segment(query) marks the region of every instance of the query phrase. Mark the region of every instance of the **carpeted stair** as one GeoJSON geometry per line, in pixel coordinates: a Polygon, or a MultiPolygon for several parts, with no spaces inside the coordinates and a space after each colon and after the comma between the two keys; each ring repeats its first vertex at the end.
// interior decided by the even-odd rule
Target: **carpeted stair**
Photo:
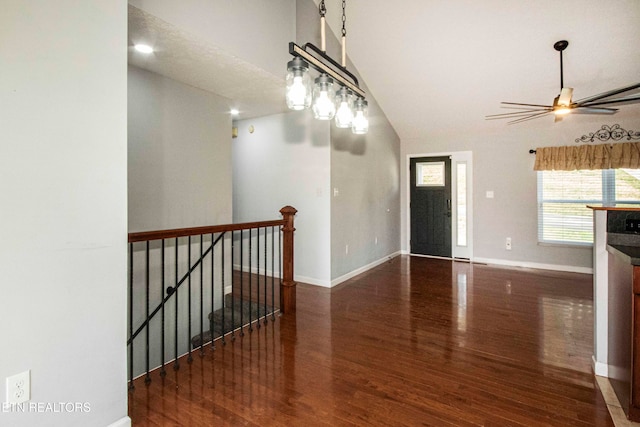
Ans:
{"type": "Polygon", "coordinates": [[[264,317],[266,313],[270,315],[273,313],[273,307],[256,302],[245,300],[228,293],[225,297],[225,307],[209,314],[210,330],[191,338],[192,348],[198,347],[203,343],[207,343],[212,341],[212,330],[214,340],[226,333],[246,325],[256,320],[259,316],[264,317]]]}

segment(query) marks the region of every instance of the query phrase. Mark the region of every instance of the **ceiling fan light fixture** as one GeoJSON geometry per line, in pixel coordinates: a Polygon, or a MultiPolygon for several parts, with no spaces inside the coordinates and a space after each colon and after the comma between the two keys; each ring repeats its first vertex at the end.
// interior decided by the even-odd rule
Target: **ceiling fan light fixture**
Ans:
{"type": "Polygon", "coordinates": [[[557,105],[563,107],[570,107],[572,98],[573,88],[562,88],[561,91],[560,95],[558,99],[557,105]]]}
{"type": "Polygon", "coordinates": [[[568,47],[569,41],[561,40],[554,44],[554,49],[559,52],[560,60],[560,83],[561,93],[555,97],[552,105],[546,105],[526,103],[502,102],[502,107],[516,110],[507,113],[487,115],[486,120],[509,119],[508,124],[520,123],[553,113],[555,117],[555,122],[561,121],[563,116],[570,113],[577,114],[615,114],[619,109],[607,107],[613,104],[628,104],[640,102],[640,95],[632,95],[615,98],[614,97],[640,88],[640,82],[575,101],[572,100],[573,88],[564,87],[563,68],[563,51],[568,47]]]}

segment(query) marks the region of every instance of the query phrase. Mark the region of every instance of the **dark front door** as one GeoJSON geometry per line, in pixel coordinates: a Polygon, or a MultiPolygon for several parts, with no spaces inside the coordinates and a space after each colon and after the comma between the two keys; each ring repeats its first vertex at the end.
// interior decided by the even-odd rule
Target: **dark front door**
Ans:
{"type": "Polygon", "coordinates": [[[410,197],[411,237],[411,253],[417,254],[448,257],[452,257],[451,246],[451,157],[425,157],[411,159],[410,167],[411,185],[410,197]]]}

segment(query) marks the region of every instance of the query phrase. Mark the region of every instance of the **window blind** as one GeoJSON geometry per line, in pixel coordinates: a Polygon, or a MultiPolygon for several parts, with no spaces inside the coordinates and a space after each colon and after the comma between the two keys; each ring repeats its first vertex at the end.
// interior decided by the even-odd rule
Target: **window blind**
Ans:
{"type": "Polygon", "coordinates": [[[538,238],[539,242],[554,243],[593,244],[593,223],[592,210],[585,205],[593,204],[640,203],[640,169],[606,169],[605,170],[543,171],[538,171],[538,238]]]}

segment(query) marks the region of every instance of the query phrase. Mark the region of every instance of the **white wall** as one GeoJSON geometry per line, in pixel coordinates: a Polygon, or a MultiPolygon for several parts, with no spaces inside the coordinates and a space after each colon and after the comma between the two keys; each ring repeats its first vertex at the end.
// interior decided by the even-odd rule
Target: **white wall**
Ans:
{"type": "MultiPolygon", "coordinates": [[[[228,99],[135,67],[130,66],[128,72],[129,232],[225,224],[232,223],[231,121],[228,99]]],[[[190,337],[200,333],[200,268],[192,274],[192,318],[188,318],[187,302],[188,288],[186,283],[179,289],[178,330],[178,356],[188,351],[190,337]],[[187,332],[191,322],[191,335],[187,332]]],[[[134,332],[145,320],[145,243],[135,243],[134,248],[134,332]]],[[[150,260],[150,306],[152,311],[159,304],[164,294],[161,279],[161,264],[160,241],[151,243],[150,260]]],[[[203,331],[210,329],[207,317],[212,310],[211,295],[211,256],[207,256],[203,265],[203,331]]],[[[175,295],[166,305],[165,363],[174,358],[175,295]]],[[[187,238],[180,239],[178,281],[199,258],[199,236],[193,236],[192,241],[191,261],[188,260],[187,238]]],[[[161,364],[160,333],[160,313],[151,321],[150,368],[155,368],[161,364]]],[[[173,239],[166,241],[165,286],[175,286],[174,243],[173,239]]],[[[219,308],[222,300],[221,244],[215,248],[215,308],[219,308]]],[[[134,342],[134,376],[141,374],[145,366],[144,331],[134,342]]],[[[210,247],[210,236],[205,236],[203,251],[210,247]]],[[[225,284],[230,283],[231,268],[225,274],[225,284]]],[[[230,252],[226,252],[225,263],[230,263],[230,252]]]]}
{"type": "MultiPolygon", "coordinates": [[[[331,156],[330,160],[331,178],[331,278],[334,285],[355,273],[399,251],[400,247],[400,140],[370,91],[366,98],[369,104],[370,129],[366,136],[354,136],[349,129],[338,129],[331,123],[331,156]],[[338,196],[333,196],[333,189],[338,189],[338,196]]],[[[297,42],[302,45],[308,42],[320,46],[317,8],[312,0],[298,0],[296,4],[296,16],[297,42]]],[[[327,52],[341,52],[338,40],[329,29],[327,33],[327,52]]],[[[350,72],[359,75],[352,63],[348,60],[347,67],[350,72]]],[[[364,79],[358,75],[360,86],[368,93],[364,79]]]]}
{"type": "Polygon", "coordinates": [[[481,132],[471,134],[457,133],[453,130],[441,129],[427,140],[402,140],[402,240],[403,250],[407,250],[407,176],[406,159],[407,155],[469,150],[473,152],[474,258],[480,261],[587,272],[592,268],[592,248],[539,245],[537,235],[537,179],[533,167],[535,156],[528,151],[543,146],[573,145],[577,137],[597,131],[603,124],[612,125],[618,123],[624,128],[635,130],[640,127],[636,106],[628,106],[613,116],[574,115],[556,124],[548,117],[525,123],[513,125],[506,125],[497,133],[481,132]],[[512,237],[512,251],[505,250],[505,237],[512,237]],[[492,200],[486,197],[486,191],[493,191],[495,196],[492,200]]]}
{"type": "Polygon", "coordinates": [[[245,0],[241,1],[219,0],[183,0],[178,2],[173,0],[129,0],[130,4],[180,28],[209,41],[213,44],[277,76],[284,76],[286,63],[289,59],[288,44],[295,37],[295,0],[245,0]]]}
{"type": "Polygon", "coordinates": [[[126,208],[127,12],[125,3],[102,0],[83,2],[65,0],[30,2],[7,0],[2,3],[0,18],[0,52],[2,75],[0,82],[0,140],[3,144],[0,159],[0,192],[2,196],[0,266],[3,294],[0,300],[2,347],[0,358],[1,401],[5,403],[4,377],[31,369],[32,403],[86,402],[91,406],[88,413],[35,413],[9,413],[0,409],[0,426],[103,426],[119,421],[127,424],[126,353],[126,265],[127,213],[126,208]]]}
{"type": "Polygon", "coordinates": [[[129,105],[128,149],[129,185],[129,232],[173,228],[179,228],[230,223],[232,219],[231,178],[231,117],[228,112],[230,100],[135,67],[129,67],[128,99],[129,105]]]}
{"type": "Polygon", "coordinates": [[[279,210],[286,205],[291,205],[298,210],[295,220],[295,280],[328,286],[330,281],[330,164],[329,131],[328,123],[314,120],[309,110],[238,121],[238,138],[233,140],[233,190],[234,222],[247,222],[280,218],[279,210]],[[254,126],[254,133],[249,132],[249,126],[254,126]]]}
{"type": "Polygon", "coordinates": [[[400,140],[372,96],[368,94],[370,129],[366,135],[353,135],[349,129],[339,129],[332,125],[331,134],[332,145],[331,160],[331,187],[339,191],[331,200],[332,281],[338,279],[365,266],[382,260],[400,251],[400,140]]]}

